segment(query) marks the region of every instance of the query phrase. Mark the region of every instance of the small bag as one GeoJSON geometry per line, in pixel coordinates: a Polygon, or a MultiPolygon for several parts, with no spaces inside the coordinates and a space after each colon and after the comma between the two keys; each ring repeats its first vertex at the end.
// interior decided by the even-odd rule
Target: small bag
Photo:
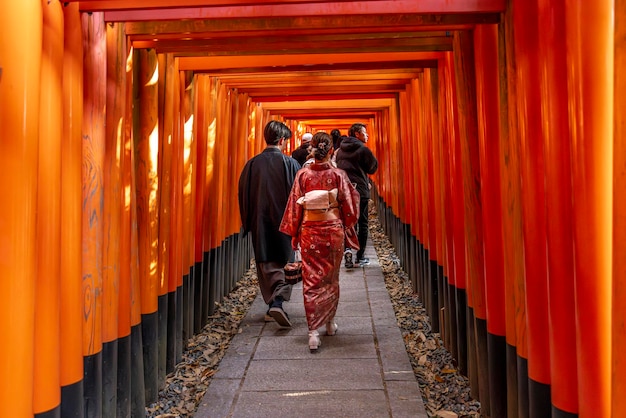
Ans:
{"type": "Polygon", "coordinates": [[[302,280],[302,264],[300,251],[296,249],[295,254],[295,261],[287,263],[284,268],[285,275],[285,279],[286,283],[292,285],[296,284],[302,280]]]}

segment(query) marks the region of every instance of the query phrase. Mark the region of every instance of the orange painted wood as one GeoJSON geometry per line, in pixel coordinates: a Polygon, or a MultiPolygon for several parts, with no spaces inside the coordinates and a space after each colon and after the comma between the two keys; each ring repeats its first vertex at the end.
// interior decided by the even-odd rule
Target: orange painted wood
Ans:
{"type": "Polygon", "coordinates": [[[157,311],[157,299],[160,288],[157,275],[158,251],[158,210],[159,206],[158,185],[158,125],[158,78],[157,57],[155,51],[140,50],[135,52],[134,65],[137,91],[134,106],[136,110],[134,138],[135,143],[137,208],[139,259],[139,277],[141,285],[141,314],[149,314],[157,311]]]}
{"type": "Polygon", "coordinates": [[[478,128],[478,134],[480,153],[482,211],[484,246],[484,273],[488,331],[493,335],[504,336],[506,331],[505,318],[505,308],[504,275],[501,226],[502,222],[500,181],[499,150],[500,131],[498,45],[497,25],[479,25],[474,32],[478,128]]]}
{"type": "Polygon", "coordinates": [[[179,77],[174,65],[174,57],[170,54],[159,54],[159,111],[160,117],[159,154],[159,192],[160,198],[159,209],[159,225],[158,266],[159,296],[166,295],[171,287],[169,283],[171,264],[169,254],[173,247],[173,241],[171,225],[172,209],[173,157],[173,134],[176,109],[174,105],[174,99],[177,95],[175,89],[179,77]]]}
{"type": "MultiPolygon", "coordinates": [[[[248,94],[241,94],[238,96],[237,109],[238,116],[236,125],[237,131],[236,135],[237,141],[232,141],[230,155],[232,161],[229,184],[233,185],[238,184],[238,177],[246,162],[245,155],[242,151],[247,135],[249,121],[248,104],[250,102],[248,94]]],[[[230,227],[227,233],[228,236],[239,233],[240,221],[238,206],[238,198],[236,193],[229,193],[229,223],[230,227]]]]}
{"type": "Polygon", "coordinates": [[[60,385],[66,386],[79,382],[83,377],[82,337],[82,317],[75,312],[81,312],[83,307],[81,278],[82,274],[82,156],[83,80],[83,64],[82,27],[78,5],[73,4],[63,8],[64,18],[63,87],[63,108],[62,117],[63,125],[61,159],[61,211],[62,223],[60,245],[63,250],[60,254],[60,324],[60,339],[63,343],[60,359],[60,385]]]}
{"type": "Polygon", "coordinates": [[[102,313],[103,305],[102,296],[103,227],[103,175],[105,144],[106,72],[106,29],[101,12],[90,15],[81,15],[83,35],[84,67],[84,89],[83,93],[84,111],[82,134],[83,142],[83,192],[82,196],[83,202],[82,226],[83,248],[82,256],[83,268],[82,276],[83,290],[83,354],[87,356],[99,353],[102,348],[102,313]]]}
{"type": "Polygon", "coordinates": [[[103,245],[103,342],[114,342],[119,336],[119,320],[121,257],[122,212],[124,199],[122,177],[122,164],[125,128],[124,122],[126,107],[126,44],[122,24],[115,24],[106,26],[107,57],[106,116],[105,157],[103,175],[104,180],[103,245]]]}
{"type": "Polygon", "coordinates": [[[517,64],[518,124],[520,144],[520,168],[522,188],[523,240],[525,274],[526,319],[528,334],[528,374],[530,379],[545,384],[550,384],[550,367],[548,319],[547,270],[547,252],[545,177],[545,165],[543,149],[542,117],[541,111],[539,76],[540,69],[536,52],[540,42],[539,33],[536,29],[537,19],[537,2],[514,3],[515,47],[517,64]]]}
{"type": "Polygon", "coordinates": [[[61,5],[58,1],[42,2],[43,20],[43,42],[41,48],[41,63],[39,129],[39,153],[37,207],[36,259],[37,267],[36,279],[35,330],[33,412],[38,413],[54,409],[60,404],[60,371],[59,367],[60,349],[60,264],[61,242],[60,238],[61,220],[60,204],[61,198],[61,154],[62,116],[63,20],[61,5]]]}
{"type": "Polygon", "coordinates": [[[188,78],[184,77],[184,82],[180,85],[183,90],[183,94],[181,106],[184,121],[183,130],[183,149],[182,184],[183,196],[182,201],[183,211],[182,216],[183,252],[183,273],[187,274],[192,264],[192,199],[192,175],[191,170],[192,158],[195,154],[193,150],[194,141],[193,134],[194,113],[193,106],[193,92],[195,85],[191,76],[188,78]]]}
{"type": "Polygon", "coordinates": [[[454,34],[455,56],[455,75],[457,90],[457,100],[459,120],[459,128],[461,144],[461,162],[462,166],[465,210],[465,223],[466,261],[468,292],[468,305],[473,307],[475,318],[486,319],[486,312],[484,278],[484,270],[482,200],[480,186],[480,170],[479,143],[477,127],[475,74],[474,67],[474,56],[471,35],[465,31],[454,34]]]}
{"type": "Polygon", "coordinates": [[[176,291],[179,285],[179,280],[182,285],[182,230],[181,226],[182,220],[182,167],[183,145],[182,134],[183,116],[181,106],[181,75],[178,69],[177,60],[173,59],[172,75],[168,75],[173,78],[172,97],[173,116],[172,125],[172,134],[171,139],[172,143],[171,172],[170,207],[171,212],[170,217],[170,237],[171,241],[168,253],[169,263],[168,291],[172,292],[176,291]]]}
{"type": "MultiPolygon", "coordinates": [[[[626,350],[626,306],[622,303],[626,298],[626,283],[623,279],[626,275],[626,191],[624,187],[626,183],[626,120],[623,112],[614,112],[614,145],[613,214],[613,283],[612,292],[613,296],[612,356],[612,364],[611,407],[613,416],[626,416],[626,388],[626,358],[623,354],[626,350]]],[[[626,3],[620,2],[615,4],[615,62],[614,109],[623,109],[626,104],[626,96],[622,93],[626,87],[626,79],[621,69],[626,68],[626,19],[626,3]]]]}
{"type": "Polygon", "coordinates": [[[440,151],[441,155],[439,163],[441,182],[442,234],[442,261],[444,276],[446,279],[445,283],[450,284],[454,283],[453,273],[454,269],[453,264],[453,252],[452,248],[453,238],[453,234],[452,199],[450,185],[450,151],[451,129],[452,121],[449,120],[446,105],[446,89],[445,70],[443,60],[439,60],[437,89],[438,99],[439,126],[441,142],[440,151]]]}
{"type": "Polygon", "coordinates": [[[124,232],[126,239],[129,239],[129,252],[130,262],[128,274],[130,282],[130,326],[134,327],[140,324],[142,311],[141,302],[141,284],[139,262],[140,257],[138,223],[137,199],[137,169],[136,146],[134,128],[134,120],[135,116],[133,106],[134,100],[134,78],[137,56],[127,44],[126,79],[126,104],[124,162],[124,185],[125,191],[124,214],[124,222],[128,222],[124,232]]]}
{"type": "MultiPolygon", "coordinates": [[[[320,54],[320,56],[305,54],[294,54],[282,57],[281,65],[305,65],[324,64],[331,62],[336,64],[357,62],[361,63],[387,61],[436,60],[441,57],[442,52],[413,52],[409,53],[403,52],[385,53],[378,54],[364,53],[342,54],[320,54]]],[[[240,57],[232,56],[200,57],[179,57],[180,70],[219,69],[249,68],[251,67],[264,66],[274,58],[270,55],[255,55],[253,56],[240,57]]]]}
{"type": "MultiPolygon", "coordinates": [[[[523,248],[521,188],[518,121],[517,106],[517,76],[514,37],[514,28],[512,7],[504,15],[504,24],[500,34],[501,86],[501,101],[500,168],[502,195],[502,227],[505,283],[506,339],[508,344],[515,347],[519,356],[528,359],[528,345],[527,341],[525,293],[523,248]]],[[[508,405],[516,405],[509,399],[508,405]]],[[[515,414],[518,408],[513,408],[515,414]]]]}
{"type": "Polygon", "coordinates": [[[206,91],[203,98],[205,118],[207,122],[205,129],[207,133],[206,156],[206,162],[203,173],[205,177],[204,192],[207,197],[208,201],[204,208],[203,215],[205,219],[203,231],[203,244],[206,250],[215,249],[219,244],[219,238],[216,230],[217,226],[214,221],[219,215],[215,201],[217,200],[216,177],[216,168],[219,164],[219,157],[215,154],[217,145],[219,140],[217,137],[217,129],[218,123],[217,119],[216,98],[216,80],[213,76],[203,75],[199,76],[206,85],[206,91]],[[216,198],[209,198],[212,196],[216,198]]]}
{"type": "Polygon", "coordinates": [[[612,232],[613,136],[614,38],[613,1],[603,0],[591,3],[569,4],[566,10],[566,24],[567,74],[570,129],[572,134],[572,166],[575,280],[576,305],[579,412],[580,417],[612,417],[610,393],[611,372],[612,252],[612,232]]]}
{"type": "Polygon", "coordinates": [[[133,63],[132,59],[133,55],[128,44],[125,42],[120,46],[121,50],[125,51],[123,67],[124,74],[123,79],[124,97],[124,111],[121,129],[122,139],[122,147],[120,159],[121,169],[122,202],[121,221],[120,254],[118,338],[124,338],[130,336],[133,324],[133,310],[140,313],[140,304],[137,299],[139,295],[133,293],[133,283],[138,281],[138,266],[137,247],[131,245],[133,235],[136,235],[136,222],[133,227],[132,219],[136,219],[134,212],[134,191],[133,177],[132,128],[133,72],[132,67],[133,63]]]}
{"type": "MultiPolygon", "coordinates": [[[[195,193],[195,216],[193,232],[194,240],[194,255],[193,262],[197,263],[203,261],[204,245],[204,211],[205,201],[207,197],[206,189],[207,181],[206,177],[207,163],[207,147],[208,133],[207,112],[208,102],[207,98],[210,86],[208,77],[199,75],[196,79],[195,101],[196,107],[195,106],[194,130],[196,146],[196,165],[194,169],[195,193]]],[[[221,200],[223,196],[214,196],[221,200]]]]}
{"type": "Polygon", "coordinates": [[[0,81],[0,124],[2,131],[0,138],[0,188],[3,192],[3,203],[0,207],[0,218],[7,221],[0,223],[0,245],[4,259],[11,262],[0,264],[0,276],[2,280],[2,291],[0,297],[0,367],[4,378],[0,379],[0,401],[4,405],[10,405],[14,416],[31,416],[33,411],[33,364],[35,307],[37,176],[40,79],[41,62],[42,10],[41,1],[30,0],[22,2],[0,2],[0,66],[2,70],[0,81]],[[21,34],[19,42],[15,42],[15,33],[21,34]]]}
{"type": "Polygon", "coordinates": [[[571,151],[571,134],[568,122],[568,107],[567,78],[562,76],[567,72],[565,40],[565,1],[553,1],[539,0],[538,5],[538,23],[543,29],[537,51],[540,64],[541,107],[544,143],[547,222],[548,254],[549,331],[552,404],[561,410],[574,414],[578,413],[577,368],[572,366],[576,361],[576,350],[575,295],[572,280],[574,273],[572,222],[571,151]]]}
{"type": "MultiPolygon", "coordinates": [[[[502,0],[486,0],[470,3],[460,0],[447,1],[437,0],[430,0],[417,3],[407,1],[393,2],[393,6],[388,2],[365,9],[372,13],[377,11],[381,13],[388,10],[395,5],[397,13],[406,13],[410,12],[421,13],[438,13],[502,11],[504,7],[502,0]]],[[[195,0],[186,0],[177,2],[170,0],[85,0],[80,1],[82,10],[134,10],[178,7],[183,8],[203,8],[207,5],[207,1],[195,0]]],[[[361,3],[348,1],[341,3],[340,10],[334,9],[336,13],[354,13],[363,12],[361,3]]],[[[222,0],[211,3],[211,7],[220,6],[226,6],[232,9],[236,9],[240,6],[248,6],[249,2],[241,0],[222,0]]],[[[310,0],[286,0],[281,7],[312,7],[310,0]]],[[[270,0],[255,1],[255,5],[272,5],[276,1],[270,0]]],[[[317,7],[328,9],[328,5],[322,5],[317,7]]],[[[69,0],[74,3],[80,0],[69,0]]]]}
{"type": "Polygon", "coordinates": [[[459,289],[466,289],[466,270],[464,236],[465,227],[464,201],[461,149],[458,120],[454,63],[453,53],[446,53],[443,61],[443,72],[442,77],[445,83],[446,108],[447,118],[450,122],[450,130],[449,155],[450,163],[449,174],[452,216],[449,220],[452,224],[452,239],[451,246],[453,254],[454,275],[454,285],[459,289]]]}
{"type": "Polygon", "coordinates": [[[428,200],[429,250],[430,260],[436,261],[440,265],[440,237],[438,233],[440,203],[438,198],[439,186],[438,169],[439,161],[437,151],[437,143],[439,140],[438,132],[439,133],[437,116],[436,111],[436,90],[433,92],[433,70],[429,69],[424,72],[423,78],[426,124],[426,152],[428,175],[428,200]]]}

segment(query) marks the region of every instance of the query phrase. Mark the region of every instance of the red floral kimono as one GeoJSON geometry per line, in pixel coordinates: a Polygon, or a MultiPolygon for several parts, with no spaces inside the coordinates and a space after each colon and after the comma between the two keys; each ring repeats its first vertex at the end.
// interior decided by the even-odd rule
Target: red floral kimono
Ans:
{"type": "Polygon", "coordinates": [[[359,195],[343,170],[334,167],[329,163],[315,163],[298,171],[289,198],[280,227],[280,231],[293,237],[292,245],[300,244],[303,266],[303,291],[305,310],[309,330],[315,330],[333,319],[335,315],[339,299],[339,272],[342,262],[344,247],[344,228],[352,228],[357,222],[359,215],[359,195]],[[336,199],[339,212],[339,219],[313,221],[304,219],[305,207],[297,202],[305,193],[315,190],[332,190],[337,189],[336,199]]]}

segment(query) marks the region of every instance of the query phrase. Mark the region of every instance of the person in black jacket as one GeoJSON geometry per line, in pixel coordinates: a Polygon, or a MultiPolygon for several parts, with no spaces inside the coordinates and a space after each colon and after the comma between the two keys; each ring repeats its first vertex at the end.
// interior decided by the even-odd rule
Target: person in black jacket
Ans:
{"type": "MultiPolygon", "coordinates": [[[[356,254],[356,262],[358,266],[363,266],[369,264],[369,259],[364,257],[365,248],[368,236],[368,205],[370,197],[370,190],[371,186],[369,176],[377,171],[378,167],[378,162],[370,149],[365,146],[368,139],[368,135],[365,124],[360,123],[355,123],[350,128],[348,132],[348,136],[342,138],[336,158],[337,166],[346,172],[350,180],[355,186],[360,196],[360,212],[357,227],[357,232],[359,244],[359,248],[356,254]]],[[[345,255],[346,267],[350,268],[352,263],[352,256],[351,252],[346,251],[345,255]]]]}
{"type": "Polygon", "coordinates": [[[311,140],[313,136],[312,134],[307,132],[302,135],[301,142],[301,146],[295,150],[293,152],[291,156],[303,167],[309,153],[309,148],[311,140]]]}
{"type": "Polygon", "coordinates": [[[263,299],[268,306],[266,320],[272,318],[281,326],[290,327],[291,323],[283,307],[283,301],[289,301],[293,287],[285,281],[284,267],[287,262],[293,260],[294,254],[291,243],[291,237],[279,231],[281,221],[296,174],[301,167],[293,158],[284,155],[282,151],[286,142],[292,135],[291,130],[281,122],[272,119],[265,127],[264,132],[266,148],[259,154],[251,158],[245,165],[240,175],[238,187],[238,198],[244,237],[250,231],[257,269],[258,281],[263,299]]]}

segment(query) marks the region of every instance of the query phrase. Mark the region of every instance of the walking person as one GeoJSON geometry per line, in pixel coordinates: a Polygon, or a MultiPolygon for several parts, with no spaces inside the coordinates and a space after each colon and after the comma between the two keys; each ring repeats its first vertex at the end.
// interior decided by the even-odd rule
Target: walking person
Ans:
{"type": "MultiPolygon", "coordinates": [[[[355,186],[360,196],[360,213],[356,228],[357,232],[359,247],[356,254],[356,266],[363,266],[369,264],[369,259],[364,256],[365,249],[368,236],[368,207],[370,196],[370,190],[371,186],[369,176],[377,171],[378,167],[378,162],[370,149],[365,146],[368,140],[368,135],[365,124],[359,123],[355,123],[350,128],[348,132],[348,136],[342,138],[336,158],[336,163],[338,167],[346,172],[350,180],[355,186]]],[[[345,261],[345,267],[352,268],[355,264],[353,263],[351,251],[347,250],[344,255],[345,261]]]]}
{"type": "Polygon", "coordinates": [[[246,163],[240,175],[238,193],[240,213],[244,234],[251,232],[259,285],[264,302],[269,305],[267,314],[281,326],[290,327],[291,323],[282,303],[291,299],[292,286],[285,282],[284,266],[288,261],[293,260],[293,252],[290,237],[279,231],[279,227],[296,174],[301,166],[292,158],[284,155],[282,151],[287,141],[292,135],[291,130],[281,122],[272,120],[264,128],[265,149],[246,163]]]}
{"type": "Polygon", "coordinates": [[[329,161],[334,150],[331,136],[324,132],[318,132],[313,137],[311,144],[311,152],[315,159],[314,163],[301,169],[297,174],[279,230],[292,237],[292,248],[301,248],[304,304],[308,328],[308,341],[310,352],[315,352],[321,343],[317,329],[325,324],[327,336],[335,335],[338,328],[335,317],[339,300],[339,275],[344,245],[344,228],[352,228],[359,217],[359,195],[344,171],[333,166],[329,161]]]}
{"type": "Polygon", "coordinates": [[[313,136],[312,134],[307,132],[302,135],[301,140],[301,144],[298,148],[293,151],[291,155],[300,165],[300,166],[304,166],[304,163],[307,161],[309,152],[308,150],[311,140],[313,136]]]}

